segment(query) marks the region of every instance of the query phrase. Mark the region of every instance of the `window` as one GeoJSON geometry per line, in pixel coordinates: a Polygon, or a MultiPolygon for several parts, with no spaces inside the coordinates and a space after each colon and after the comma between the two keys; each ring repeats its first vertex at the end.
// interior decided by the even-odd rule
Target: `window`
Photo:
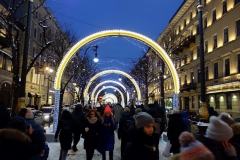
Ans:
{"type": "Polygon", "coordinates": [[[195,108],[194,101],[194,96],[192,96],[191,100],[192,98],[192,108],[195,108]]]}
{"type": "Polygon", "coordinates": [[[216,49],[217,47],[217,35],[214,35],[213,38],[213,49],[216,49]]]}
{"type": "Polygon", "coordinates": [[[184,27],[186,27],[186,17],[184,20],[184,27]]]}
{"type": "Polygon", "coordinates": [[[240,0],[235,0],[235,5],[239,3],[240,1],[240,0]]]}
{"type": "Polygon", "coordinates": [[[187,84],[187,74],[185,75],[184,84],[187,84]]]}
{"type": "Polygon", "coordinates": [[[35,40],[37,36],[37,30],[38,29],[34,28],[34,36],[35,40]]]}
{"type": "Polygon", "coordinates": [[[240,54],[237,55],[238,59],[238,73],[240,73],[240,54]]]}
{"type": "Polygon", "coordinates": [[[238,38],[240,35],[240,20],[239,20],[237,21],[236,22],[236,32],[238,38]]]}
{"type": "Polygon", "coordinates": [[[192,62],[193,59],[193,51],[190,52],[190,58],[192,62]]]}
{"type": "Polygon", "coordinates": [[[225,59],[225,76],[229,76],[230,74],[230,65],[229,58],[227,59],[225,59]]]}
{"type": "Polygon", "coordinates": [[[194,72],[191,72],[191,83],[194,83],[194,72]]]}
{"type": "Polygon", "coordinates": [[[203,27],[204,29],[207,28],[207,16],[206,18],[205,16],[204,20],[203,24],[204,22],[203,27]]]}
{"type": "Polygon", "coordinates": [[[192,37],[193,34],[193,30],[191,28],[190,30],[190,34],[192,37]]]}
{"type": "Polygon", "coordinates": [[[203,6],[206,6],[206,0],[203,0],[203,6]]]}
{"type": "Polygon", "coordinates": [[[198,69],[198,82],[199,84],[201,80],[200,76],[201,76],[200,72],[201,73],[200,69],[198,69]]]}
{"type": "Polygon", "coordinates": [[[196,33],[198,36],[199,32],[199,24],[197,24],[196,29],[196,33]]]}
{"type": "Polygon", "coordinates": [[[226,94],[227,108],[228,109],[232,109],[232,98],[231,93],[227,92],[226,94]]]}
{"type": "Polygon", "coordinates": [[[215,101],[216,107],[214,108],[219,109],[220,109],[220,95],[219,94],[215,94],[215,99],[216,103],[215,101]]]}
{"type": "Polygon", "coordinates": [[[224,43],[227,43],[228,41],[228,28],[225,28],[224,31],[224,43]]]}
{"type": "Polygon", "coordinates": [[[181,30],[181,25],[179,25],[179,33],[181,30]]]}
{"type": "Polygon", "coordinates": [[[208,41],[206,39],[204,46],[205,44],[205,47],[204,50],[205,48],[204,53],[208,53],[208,41]]]}
{"type": "Polygon", "coordinates": [[[38,11],[35,11],[35,19],[38,20],[38,11]]]}
{"type": "Polygon", "coordinates": [[[225,0],[222,2],[222,7],[223,11],[222,9],[222,14],[225,14],[227,11],[227,1],[225,0]]]}
{"type": "Polygon", "coordinates": [[[218,63],[214,63],[214,79],[218,79],[218,63]]]}
{"type": "Polygon", "coordinates": [[[205,76],[206,76],[205,80],[208,81],[209,79],[209,75],[208,66],[206,66],[205,69],[205,76]]]}
{"type": "Polygon", "coordinates": [[[190,13],[190,20],[192,20],[193,19],[192,10],[190,13]]]}
{"type": "Polygon", "coordinates": [[[187,56],[185,54],[184,59],[184,64],[187,64],[187,56]]]}
{"type": "Polygon", "coordinates": [[[216,10],[215,8],[212,12],[212,22],[215,22],[216,20],[216,10]]]}
{"type": "Polygon", "coordinates": [[[200,57],[200,46],[197,46],[197,57],[200,57]]]}

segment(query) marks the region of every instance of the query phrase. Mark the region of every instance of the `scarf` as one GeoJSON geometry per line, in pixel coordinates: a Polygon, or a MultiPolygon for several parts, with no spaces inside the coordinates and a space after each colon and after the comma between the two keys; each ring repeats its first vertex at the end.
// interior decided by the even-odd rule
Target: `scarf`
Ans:
{"type": "Polygon", "coordinates": [[[87,117],[88,122],[91,124],[93,124],[97,122],[98,118],[96,117],[91,118],[87,117]]]}

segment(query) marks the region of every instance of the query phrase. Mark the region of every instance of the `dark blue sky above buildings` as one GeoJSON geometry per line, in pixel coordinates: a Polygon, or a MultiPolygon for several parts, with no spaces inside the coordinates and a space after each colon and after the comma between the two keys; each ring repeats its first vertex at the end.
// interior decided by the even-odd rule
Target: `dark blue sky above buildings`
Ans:
{"type": "MultiPolygon", "coordinates": [[[[58,21],[62,24],[64,23],[71,24],[76,33],[79,40],[89,35],[103,30],[122,29],[140,33],[154,40],[158,38],[161,33],[166,27],[171,18],[183,1],[184,0],[47,0],[46,6],[51,8],[51,9],[58,21]]],[[[99,47],[98,52],[98,56],[100,60],[98,65],[103,69],[110,68],[120,69],[124,71],[129,71],[128,65],[133,59],[137,60],[139,58],[145,53],[147,52],[148,47],[142,43],[130,38],[124,37],[108,37],[110,38],[105,38],[95,41],[87,46],[98,44],[99,47]]],[[[89,52],[92,56],[95,54],[89,52]]],[[[86,47],[82,48],[83,52],[86,47]]]]}

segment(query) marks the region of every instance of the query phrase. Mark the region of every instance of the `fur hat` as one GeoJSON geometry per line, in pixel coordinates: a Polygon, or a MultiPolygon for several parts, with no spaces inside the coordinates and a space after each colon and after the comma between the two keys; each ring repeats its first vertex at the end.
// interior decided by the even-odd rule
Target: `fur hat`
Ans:
{"type": "Polygon", "coordinates": [[[149,124],[153,124],[155,123],[153,117],[147,113],[145,112],[141,112],[136,115],[135,124],[137,129],[142,128],[147,125],[149,124]]]}
{"type": "Polygon", "coordinates": [[[211,139],[218,141],[223,141],[228,140],[232,138],[233,134],[232,128],[227,124],[221,120],[217,117],[215,116],[211,116],[210,119],[210,123],[208,127],[206,132],[206,136],[211,139]]]}
{"type": "Polygon", "coordinates": [[[25,133],[27,128],[27,124],[24,118],[20,117],[21,116],[17,116],[13,118],[12,118],[9,123],[9,128],[16,129],[17,129],[25,133]]]}
{"type": "Polygon", "coordinates": [[[235,122],[231,116],[227,113],[226,112],[222,112],[219,116],[219,118],[230,126],[231,125],[235,123],[235,122]]]}
{"type": "Polygon", "coordinates": [[[108,105],[105,107],[104,114],[109,113],[111,113],[111,109],[109,105],[108,105]]]}

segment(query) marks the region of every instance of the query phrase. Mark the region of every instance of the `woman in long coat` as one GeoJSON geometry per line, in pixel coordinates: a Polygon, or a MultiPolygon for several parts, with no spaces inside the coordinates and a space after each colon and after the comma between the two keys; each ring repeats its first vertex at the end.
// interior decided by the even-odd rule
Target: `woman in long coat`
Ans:
{"type": "Polygon", "coordinates": [[[115,121],[112,114],[110,106],[107,105],[104,111],[103,120],[101,127],[102,135],[99,142],[98,149],[97,149],[102,155],[102,160],[106,160],[106,151],[109,151],[109,159],[112,160],[113,160],[113,153],[115,141],[114,136],[114,130],[116,130],[116,126],[115,121]]]}
{"type": "Polygon", "coordinates": [[[101,118],[99,114],[96,111],[92,110],[86,114],[86,119],[84,123],[84,130],[82,134],[82,136],[84,139],[84,148],[86,151],[87,160],[92,160],[93,154],[94,154],[94,150],[97,149],[98,144],[100,136],[101,136],[101,118]]]}
{"type": "Polygon", "coordinates": [[[170,140],[170,142],[172,146],[170,150],[170,153],[175,153],[173,154],[180,153],[180,145],[178,137],[179,137],[182,132],[184,132],[184,123],[182,117],[182,115],[180,115],[178,110],[173,110],[173,114],[169,115],[169,119],[167,132],[168,140],[170,140]]]}
{"type": "Polygon", "coordinates": [[[61,146],[60,157],[61,160],[65,160],[67,156],[68,150],[72,149],[71,148],[72,138],[73,131],[72,126],[73,126],[72,117],[71,113],[68,110],[64,110],[62,113],[61,118],[58,123],[57,130],[55,134],[55,140],[56,142],[59,134],[60,146],[61,146]]]}

